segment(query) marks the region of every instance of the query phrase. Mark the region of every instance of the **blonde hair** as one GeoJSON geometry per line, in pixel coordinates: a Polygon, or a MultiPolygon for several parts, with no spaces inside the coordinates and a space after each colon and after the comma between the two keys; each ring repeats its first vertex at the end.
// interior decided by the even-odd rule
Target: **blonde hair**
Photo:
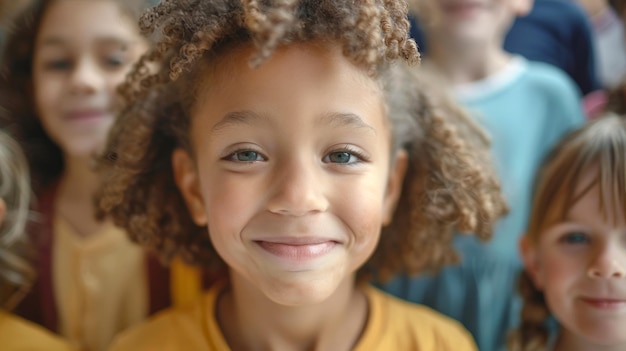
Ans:
{"type": "MultiPolygon", "coordinates": [[[[537,245],[542,232],[548,227],[564,219],[571,207],[592,188],[599,187],[600,195],[598,207],[606,220],[610,215],[614,218],[626,217],[626,152],[626,116],[608,113],[567,135],[556,147],[549,156],[538,174],[529,226],[526,236],[530,245],[537,245]],[[594,181],[579,193],[575,192],[582,178],[592,171],[596,172],[594,181]],[[621,209],[625,213],[618,213],[621,209]]],[[[524,303],[521,315],[521,326],[513,335],[511,342],[512,350],[521,351],[545,350],[549,337],[546,325],[550,312],[542,292],[536,289],[528,274],[524,271],[520,278],[520,290],[524,303]]]]}
{"type": "Polygon", "coordinates": [[[35,276],[35,271],[29,263],[30,254],[25,231],[29,213],[29,206],[31,194],[28,167],[24,156],[19,146],[9,135],[0,131],[0,198],[6,203],[6,211],[4,219],[0,225],[0,307],[10,309],[16,305],[22,295],[31,285],[35,276]]]}
{"type": "Polygon", "coordinates": [[[433,83],[409,65],[418,61],[419,57],[415,42],[408,37],[407,4],[400,0],[326,1],[306,0],[257,1],[253,0],[176,1],[165,0],[142,16],[140,24],[145,34],[152,35],[157,42],[153,50],[144,55],[121,90],[129,104],[113,126],[102,163],[105,179],[98,197],[100,217],[108,215],[137,242],[158,252],[166,260],[177,254],[218,274],[224,273],[225,266],[213,248],[205,228],[194,225],[174,181],[171,166],[171,152],[179,146],[190,150],[188,136],[191,112],[198,86],[212,83],[199,81],[200,72],[235,45],[253,44],[257,49],[250,65],[260,65],[278,46],[305,42],[338,43],[347,58],[381,84],[387,105],[395,149],[406,148],[410,159],[402,195],[392,224],[384,229],[377,250],[360,272],[362,276],[375,272],[383,277],[402,271],[412,273],[450,263],[457,259],[450,242],[455,228],[476,233],[483,239],[490,237],[492,224],[503,212],[505,207],[496,178],[488,161],[488,143],[483,134],[458,106],[443,97],[433,83]]]}

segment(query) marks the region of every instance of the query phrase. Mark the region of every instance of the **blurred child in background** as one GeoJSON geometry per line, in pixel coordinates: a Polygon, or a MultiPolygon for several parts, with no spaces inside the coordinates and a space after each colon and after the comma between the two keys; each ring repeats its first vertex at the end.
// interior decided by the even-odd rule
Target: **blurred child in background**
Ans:
{"type": "Polygon", "coordinates": [[[511,351],[586,351],[626,349],[626,260],[626,118],[622,110],[621,114],[607,113],[567,136],[550,155],[538,175],[529,227],[520,245],[526,267],[519,286],[524,300],[521,327],[513,334],[511,351]]]}
{"type": "Polygon", "coordinates": [[[514,18],[526,14],[532,6],[532,0],[484,0],[471,2],[460,0],[419,0],[416,10],[429,44],[429,50],[420,69],[436,71],[452,88],[457,100],[471,112],[476,122],[486,129],[491,138],[491,150],[510,211],[496,226],[493,239],[485,244],[474,237],[459,235],[454,242],[462,257],[461,264],[444,269],[432,275],[411,279],[403,276],[385,286],[386,290],[403,298],[430,306],[462,322],[474,336],[481,351],[493,351],[505,348],[507,332],[517,324],[520,301],[516,297],[516,277],[522,268],[516,242],[526,228],[530,205],[532,179],[542,158],[563,134],[583,123],[584,119],[580,101],[581,97],[573,82],[561,71],[550,65],[529,61],[521,57],[507,53],[503,48],[504,37],[514,18]]]}
{"type": "Polygon", "coordinates": [[[17,143],[6,133],[0,131],[0,338],[3,350],[16,351],[41,350],[59,351],[70,350],[70,347],[48,331],[32,323],[10,314],[12,309],[16,306],[32,286],[35,279],[36,271],[32,265],[33,251],[25,231],[29,213],[29,204],[31,196],[27,162],[17,143]]]}
{"type": "MultiPolygon", "coordinates": [[[[108,221],[100,222],[94,216],[94,194],[101,180],[94,168],[93,156],[102,149],[105,139],[114,120],[118,104],[116,89],[133,65],[148,47],[137,26],[138,15],[150,3],[142,0],[44,0],[37,2],[15,19],[0,66],[0,104],[3,108],[3,126],[13,133],[22,146],[31,168],[33,189],[38,198],[36,209],[42,216],[32,232],[38,252],[38,278],[34,288],[16,311],[66,337],[78,348],[94,351],[104,349],[116,333],[142,320],[149,314],[170,305],[170,288],[167,273],[155,259],[148,259],[144,251],[129,240],[126,233],[108,221]]],[[[176,288],[186,288],[177,284],[176,288]]]]}

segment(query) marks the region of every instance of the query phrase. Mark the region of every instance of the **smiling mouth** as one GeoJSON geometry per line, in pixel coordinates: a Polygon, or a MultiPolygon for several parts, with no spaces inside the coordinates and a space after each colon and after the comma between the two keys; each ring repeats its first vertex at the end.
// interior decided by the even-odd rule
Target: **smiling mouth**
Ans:
{"type": "Polygon", "coordinates": [[[445,11],[451,14],[460,15],[467,15],[476,10],[482,8],[481,4],[477,3],[469,3],[466,2],[462,3],[457,3],[451,4],[444,6],[444,11],[445,11]]]}
{"type": "Polygon", "coordinates": [[[84,111],[75,111],[67,114],[66,117],[68,120],[75,121],[84,121],[95,120],[103,118],[109,115],[105,111],[99,110],[88,110],[84,111]]]}
{"type": "Polygon", "coordinates": [[[608,310],[613,309],[626,307],[626,300],[616,299],[594,298],[582,297],[581,301],[595,308],[608,310]]]}
{"type": "Polygon", "coordinates": [[[306,261],[323,256],[333,250],[338,243],[332,240],[326,240],[324,241],[319,241],[307,243],[288,243],[264,241],[255,241],[262,249],[271,254],[278,257],[294,261],[306,261]]]}

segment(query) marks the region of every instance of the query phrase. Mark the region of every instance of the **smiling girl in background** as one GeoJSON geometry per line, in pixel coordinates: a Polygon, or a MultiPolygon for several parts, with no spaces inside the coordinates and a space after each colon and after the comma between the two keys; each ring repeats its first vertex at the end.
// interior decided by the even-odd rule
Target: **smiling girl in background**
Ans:
{"type": "Polygon", "coordinates": [[[528,351],[575,351],[626,350],[626,222],[626,117],[609,113],[567,136],[554,150],[539,173],[529,228],[520,244],[526,270],[521,279],[521,290],[524,300],[521,326],[513,338],[513,350],[528,351]],[[551,328],[555,323],[550,316],[557,320],[561,328],[551,328]]]}
{"type": "Polygon", "coordinates": [[[31,293],[15,311],[65,336],[77,347],[88,350],[103,350],[117,332],[144,319],[149,313],[170,305],[166,297],[169,287],[157,264],[148,264],[143,250],[130,242],[125,232],[108,221],[98,222],[94,214],[93,196],[100,182],[91,157],[101,150],[115,115],[117,103],[116,88],[148,46],[139,33],[136,20],[146,4],[142,1],[90,0],[52,0],[37,2],[13,23],[0,70],[0,104],[4,127],[11,131],[22,145],[32,171],[32,184],[38,199],[36,208],[41,215],[32,232],[38,251],[38,279],[31,293]]]}

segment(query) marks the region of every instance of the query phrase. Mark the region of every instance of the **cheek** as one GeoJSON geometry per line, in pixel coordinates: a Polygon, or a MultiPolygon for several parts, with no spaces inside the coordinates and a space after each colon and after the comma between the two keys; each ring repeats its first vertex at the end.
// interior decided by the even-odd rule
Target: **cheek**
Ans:
{"type": "Polygon", "coordinates": [[[40,115],[45,117],[48,113],[52,112],[48,109],[53,109],[59,102],[60,92],[61,92],[59,79],[55,77],[47,75],[42,72],[34,72],[33,83],[35,103],[40,115]]]}
{"type": "Polygon", "coordinates": [[[58,136],[58,123],[55,123],[60,112],[60,105],[62,101],[62,85],[57,77],[49,77],[44,74],[35,74],[33,82],[35,111],[39,118],[41,123],[48,134],[54,139],[58,136]]]}
{"type": "Polygon", "coordinates": [[[245,177],[238,175],[217,171],[204,171],[200,168],[202,194],[205,205],[205,209],[210,229],[228,232],[236,231],[240,231],[242,226],[259,210],[260,203],[265,195],[267,187],[256,178],[245,177]]]}
{"type": "Polygon", "coordinates": [[[125,68],[118,71],[107,73],[102,73],[107,75],[107,89],[110,94],[116,94],[117,89],[125,80],[127,74],[131,72],[132,68],[132,64],[125,67],[125,68]]]}
{"type": "Polygon", "coordinates": [[[385,187],[380,184],[379,179],[366,179],[348,184],[344,187],[345,191],[339,191],[336,195],[332,202],[337,216],[348,226],[355,237],[355,247],[359,249],[365,249],[373,251],[379,238],[381,230],[383,218],[383,199],[385,192],[385,187]]]}
{"type": "Polygon", "coordinates": [[[562,253],[550,253],[542,257],[544,289],[545,295],[551,310],[556,310],[557,314],[563,305],[568,303],[568,298],[580,276],[581,272],[581,267],[578,259],[569,255],[562,253]]]}
{"type": "Polygon", "coordinates": [[[125,78],[127,74],[131,72],[132,64],[126,68],[116,72],[105,73],[106,83],[103,93],[107,95],[107,99],[111,102],[111,108],[119,107],[122,102],[121,98],[118,93],[118,87],[125,82],[125,78]]]}

